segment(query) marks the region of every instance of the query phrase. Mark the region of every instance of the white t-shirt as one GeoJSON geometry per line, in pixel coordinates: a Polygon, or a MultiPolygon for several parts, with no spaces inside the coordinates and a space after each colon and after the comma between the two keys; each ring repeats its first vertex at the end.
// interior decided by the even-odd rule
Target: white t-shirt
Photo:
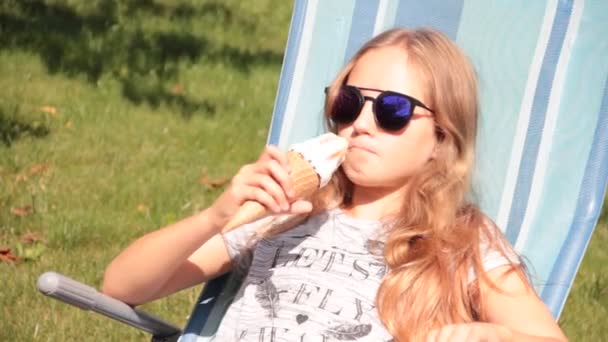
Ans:
{"type": "MultiPolygon", "coordinates": [[[[215,337],[217,341],[390,341],[392,337],[386,330],[379,317],[375,305],[376,294],[383,277],[388,270],[382,255],[382,246],[378,236],[382,226],[379,221],[358,219],[346,215],[337,208],[314,216],[292,229],[267,239],[262,239],[251,247],[251,236],[257,227],[253,224],[238,228],[224,235],[229,254],[238,263],[250,264],[245,279],[225,316],[215,337]]],[[[485,250],[484,266],[487,270],[509,263],[500,253],[485,250]]]]}

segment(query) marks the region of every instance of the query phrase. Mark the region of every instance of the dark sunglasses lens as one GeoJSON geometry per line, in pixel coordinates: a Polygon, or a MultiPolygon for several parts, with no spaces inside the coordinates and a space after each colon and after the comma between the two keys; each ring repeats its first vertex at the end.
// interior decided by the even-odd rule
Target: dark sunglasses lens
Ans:
{"type": "Polygon", "coordinates": [[[376,112],[377,119],[381,127],[387,130],[391,130],[396,131],[402,129],[410,121],[412,110],[412,104],[410,100],[404,96],[391,94],[381,94],[376,101],[376,112]]]}
{"type": "Polygon", "coordinates": [[[347,124],[352,122],[356,119],[359,114],[361,108],[359,96],[354,89],[342,87],[340,90],[338,95],[334,101],[332,108],[332,120],[337,123],[343,124],[347,124]]]}

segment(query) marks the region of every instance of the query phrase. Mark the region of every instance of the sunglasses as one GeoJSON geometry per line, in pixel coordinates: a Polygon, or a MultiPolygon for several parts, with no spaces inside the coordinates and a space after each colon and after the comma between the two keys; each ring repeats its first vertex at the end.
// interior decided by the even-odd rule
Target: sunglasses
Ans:
{"type": "MultiPolygon", "coordinates": [[[[426,109],[432,113],[434,112],[420,101],[410,96],[392,91],[385,91],[376,89],[359,87],[345,85],[340,88],[339,92],[334,101],[332,107],[331,120],[338,124],[349,124],[355,121],[359,116],[366,101],[372,101],[373,106],[372,108],[377,124],[383,129],[387,131],[398,131],[405,127],[412,117],[416,106],[426,109]],[[364,96],[360,90],[374,91],[381,93],[376,97],[364,96]]],[[[325,93],[328,94],[329,88],[325,88],[325,93]]]]}

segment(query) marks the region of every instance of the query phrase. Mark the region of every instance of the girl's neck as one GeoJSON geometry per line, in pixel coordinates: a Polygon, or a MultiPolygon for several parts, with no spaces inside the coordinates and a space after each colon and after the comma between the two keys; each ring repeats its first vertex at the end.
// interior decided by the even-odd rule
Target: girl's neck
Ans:
{"type": "Polygon", "coordinates": [[[395,215],[401,207],[401,203],[403,199],[403,189],[399,188],[395,189],[391,188],[370,188],[355,186],[353,190],[351,203],[342,208],[345,213],[350,216],[363,219],[370,219],[374,220],[385,219],[389,216],[395,215]]]}

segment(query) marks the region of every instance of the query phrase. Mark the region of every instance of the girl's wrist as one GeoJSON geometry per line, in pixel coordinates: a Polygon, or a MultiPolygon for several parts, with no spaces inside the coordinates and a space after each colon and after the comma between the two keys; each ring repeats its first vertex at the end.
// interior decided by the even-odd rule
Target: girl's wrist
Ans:
{"type": "Polygon", "coordinates": [[[217,212],[210,207],[202,211],[197,214],[197,220],[200,224],[202,226],[206,225],[210,227],[215,233],[220,233],[224,225],[226,220],[222,217],[216,213],[217,212]]]}
{"type": "Polygon", "coordinates": [[[496,324],[495,325],[499,336],[501,341],[506,341],[504,342],[510,341],[514,341],[514,334],[513,330],[509,329],[509,328],[502,325],[496,324]]]}

